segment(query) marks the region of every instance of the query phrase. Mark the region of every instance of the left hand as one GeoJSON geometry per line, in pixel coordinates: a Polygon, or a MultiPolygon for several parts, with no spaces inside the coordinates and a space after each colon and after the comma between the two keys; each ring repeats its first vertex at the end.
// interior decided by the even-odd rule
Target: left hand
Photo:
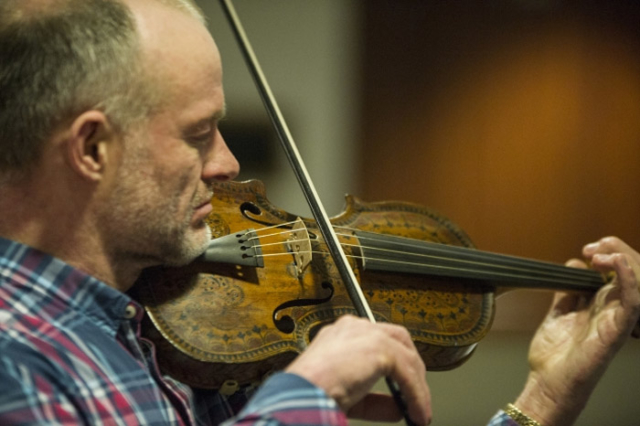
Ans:
{"type": "MultiPolygon", "coordinates": [[[[605,274],[615,272],[613,280],[605,285],[593,296],[574,293],[557,293],[548,314],[533,338],[529,353],[530,373],[524,390],[515,403],[522,411],[546,426],[572,424],[581,412],[597,383],[613,358],[636,326],[640,313],[640,254],[616,237],[607,237],[584,247],[583,254],[594,269],[605,274]]],[[[570,260],[566,265],[577,267],[587,267],[582,261],[570,260]]]]}

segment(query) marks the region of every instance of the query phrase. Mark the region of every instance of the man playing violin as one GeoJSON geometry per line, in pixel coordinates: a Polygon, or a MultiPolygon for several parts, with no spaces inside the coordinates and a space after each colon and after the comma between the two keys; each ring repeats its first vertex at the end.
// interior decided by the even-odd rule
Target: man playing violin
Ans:
{"type": "MultiPolygon", "coordinates": [[[[389,377],[399,384],[410,418],[419,426],[430,423],[432,415],[424,366],[405,328],[389,324],[375,324],[348,316],[322,329],[307,350],[284,370],[268,379],[235,417],[228,400],[216,392],[197,391],[159,373],[152,344],[138,335],[143,309],[126,294],[144,268],[156,265],[184,265],[203,252],[211,236],[204,220],[210,212],[211,182],[234,179],[240,168],[217,128],[225,113],[221,58],[197,7],[189,0],[4,0],[0,5],[0,282],[0,424],[238,424],[345,425],[348,417],[382,421],[397,421],[401,415],[392,397],[369,393],[380,377],[389,377]]],[[[630,334],[640,315],[640,255],[617,238],[607,238],[586,246],[582,255],[599,271],[615,273],[615,278],[591,299],[558,293],[548,316],[534,337],[530,352],[531,371],[523,392],[513,404],[522,414],[544,425],[567,425],[574,422],[611,359],[630,334]]],[[[491,425],[515,425],[516,411],[498,412],[491,425]]]]}

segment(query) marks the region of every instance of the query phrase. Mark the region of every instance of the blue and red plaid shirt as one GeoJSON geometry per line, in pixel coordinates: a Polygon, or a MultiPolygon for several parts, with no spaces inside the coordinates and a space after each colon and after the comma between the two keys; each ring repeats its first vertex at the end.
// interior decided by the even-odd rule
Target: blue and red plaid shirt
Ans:
{"type": "MultiPolygon", "coordinates": [[[[139,327],[144,311],[138,304],[125,294],[51,256],[21,244],[0,238],[0,424],[15,425],[44,424],[133,425],[215,425],[220,423],[250,425],[346,425],[348,421],[335,402],[322,391],[298,376],[282,373],[274,375],[259,389],[236,418],[226,398],[216,392],[195,391],[187,386],[160,374],[154,358],[154,346],[139,335],[139,327]]],[[[494,417],[491,426],[511,425],[507,416],[500,413],[504,421],[494,417]]]]}

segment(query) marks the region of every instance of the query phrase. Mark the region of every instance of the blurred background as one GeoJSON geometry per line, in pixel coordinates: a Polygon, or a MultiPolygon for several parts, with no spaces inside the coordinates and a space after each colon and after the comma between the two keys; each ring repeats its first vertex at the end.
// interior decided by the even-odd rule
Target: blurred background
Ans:
{"type": "MultiPolygon", "coordinates": [[[[580,256],[581,246],[606,235],[616,235],[640,249],[640,3],[633,1],[492,0],[487,2],[411,0],[235,0],[235,6],[326,209],[331,216],[341,213],[346,192],[368,201],[400,200],[419,203],[438,211],[465,230],[479,249],[557,262],[580,256]]],[[[453,371],[427,373],[433,396],[434,425],[484,425],[497,409],[516,398],[526,378],[528,342],[551,302],[549,292],[517,290],[498,298],[495,325],[468,362],[453,371]]],[[[223,57],[228,117],[221,125],[223,134],[243,166],[240,179],[258,178],[265,182],[269,199],[280,209],[310,217],[297,182],[290,169],[217,1],[199,0],[223,57]]],[[[639,425],[640,374],[634,362],[640,358],[640,343],[633,340],[621,351],[597,389],[577,425],[639,425]]]]}

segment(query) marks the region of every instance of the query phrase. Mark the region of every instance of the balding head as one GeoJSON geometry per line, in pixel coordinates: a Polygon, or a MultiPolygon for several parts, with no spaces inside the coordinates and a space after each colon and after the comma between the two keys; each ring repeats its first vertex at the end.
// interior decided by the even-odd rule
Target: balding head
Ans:
{"type": "Polygon", "coordinates": [[[115,128],[125,131],[146,117],[159,100],[153,82],[144,71],[140,53],[140,41],[135,18],[130,8],[136,2],[158,2],[204,21],[203,15],[192,0],[3,0],[0,4],[0,108],[0,174],[0,178],[27,172],[37,162],[44,144],[58,128],[66,124],[78,114],[89,109],[98,109],[108,116],[115,128]]]}

